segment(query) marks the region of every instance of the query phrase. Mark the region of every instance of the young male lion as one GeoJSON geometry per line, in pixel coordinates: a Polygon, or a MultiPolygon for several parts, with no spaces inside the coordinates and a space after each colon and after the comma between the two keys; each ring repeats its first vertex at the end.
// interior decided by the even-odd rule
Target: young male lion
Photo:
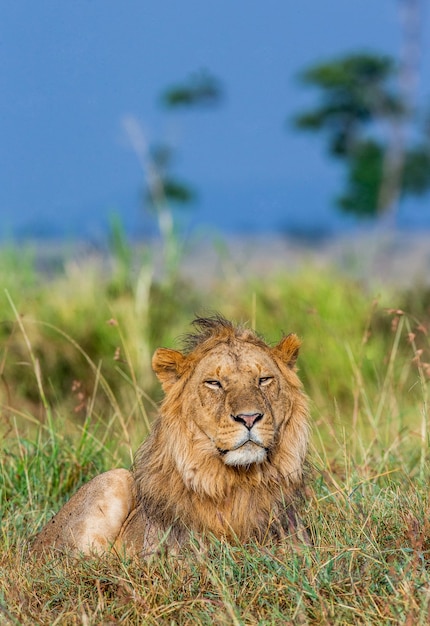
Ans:
{"type": "Polygon", "coordinates": [[[308,418],[307,401],[295,369],[300,342],[294,333],[284,337],[276,347],[270,347],[251,330],[236,326],[220,316],[194,320],[196,332],[187,336],[183,352],[161,348],[155,352],[152,364],[165,392],[165,397],[151,434],[139,449],[132,470],[118,469],[109,471],[96,477],[78,491],[36,537],[33,550],[39,553],[49,548],[102,553],[110,549],[142,555],[154,552],[163,537],[169,548],[178,548],[192,532],[198,536],[209,533],[232,540],[279,538],[289,531],[294,520],[292,497],[301,481],[308,439],[308,418]]]}

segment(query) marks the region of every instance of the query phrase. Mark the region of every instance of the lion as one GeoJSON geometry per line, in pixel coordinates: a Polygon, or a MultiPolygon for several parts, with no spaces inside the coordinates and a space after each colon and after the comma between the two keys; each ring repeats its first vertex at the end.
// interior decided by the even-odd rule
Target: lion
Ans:
{"type": "Polygon", "coordinates": [[[294,334],[286,335],[272,348],[257,334],[244,326],[236,326],[220,315],[194,319],[194,332],[185,337],[183,351],[159,347],[154,353],[152,365],[165,394],[158,416],[148,437],[138,450],[131,470],[115,469],[99,475],[80,488],[37,535],[32,550],[39,554],[49,549],[100,554],[111,551],[144,557],[157,551],[163,542],[172,551],[177,550],[192,536],[199,538],[211,535],[234,542],[275,540],[287,535],[296,524],[294,500],[301,484],[309,434],[308,402],[295,368],[301,340],[294,334]]]}

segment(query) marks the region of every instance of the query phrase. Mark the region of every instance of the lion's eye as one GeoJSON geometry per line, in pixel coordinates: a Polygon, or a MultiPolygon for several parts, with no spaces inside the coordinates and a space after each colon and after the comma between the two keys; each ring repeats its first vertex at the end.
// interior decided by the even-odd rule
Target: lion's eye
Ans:
{"type": "Polygon", "coordinates": [[[259,386],[261,387],[269,385],[272,382],[273,378],[274,377],[268,376],[267,377],[263,377],[259,378],[259,386]]]}
{"type": "Polygon", "coordinates": [[[204,383],[208,388],[213,389],[221,389],[222,387],[221,383],[217,380],[208,380],[204,383]]]}

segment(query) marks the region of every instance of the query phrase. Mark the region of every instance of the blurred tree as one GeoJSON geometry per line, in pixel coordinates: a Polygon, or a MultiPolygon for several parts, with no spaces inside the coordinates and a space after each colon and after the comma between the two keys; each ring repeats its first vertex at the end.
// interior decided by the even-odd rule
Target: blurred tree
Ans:
{"type": "MultiPolygon", "coordinates": [[[[165,143],[150,147],[150,156],[152,167],[155,177],[148,177],[148,183],[145,193],[145,202],[149,209],[159,211],[159,204],[178,205],[184,206],[195,200],[196,193],[192,186],[176,177],[172,172],[175,153],[174,149],[165,143]]],[[[206,70],[202,70],[193,74],[183,82],[167,88],[162,92],[160,100],[165,109],[169,111],[175,111],[179,109],[199,108],[218,105],[222,98],[221,82],[206,70]]]]}
{"type": "Polygon", "coordinates": [[[412,123],[415,114],[399,86],[399,69],[390,57],[373,54],[353,54],[333,61],[316,65],[304,71],[300,77],[304,84],[318,87],[322,104],[311,110],[297,115],[293,121],[298,129],[316,132],[325,132],[328,139],[328,150],[330,155],[345,162],[347,169],[346,189],[335,201],[342,210],[361,217],[374,217],[392,210],[398,198],[410,194],[423,194],[430,189],[430,143],[427,136],[415,145],[405,146],[403,129],[412,123]]]}
{"type": "Polygon", "coordinates": [[[152,213],[157,211],[160,204],[179,205],[183,206],[189,204],[194,201],[196,197],[196,193],[192,187],[187,183],[179,179],[172,173],[172,169],[174,157],[174,150],[166,144],[151,146],[149,156],[153,173],[152,178],[148,177],[147,185],[144,194],[144,203],[152,213]]]}
{"type": "MultiPolygon", "coordinates": [[[[145,133],[139,121],[133,116],[128,116],[123,119],[123,127],[136,154],[141,165],[145,183],[142,195],[143,204],[157,219],[162,242],[166,279],[170,280],[178,268],[178,260],[180,253],[180,241],[176,231],[175,217],[172,208],[179,206],[186,206],[192,202],[196,196],[194,189],[186,182],[177,177],[173,172],[173,167],[176,150],[164,142],[153,145],[148,144],[145,133]]],[[[202,71],[193,75],[184,82],[168,88],[161,95],[160,101],[168,111],[214,105],[220,102],[222,95],[220,84],[218,80],[206,71],[202,71]]]]}
{"type": "Polygon", "coordinates": [[[171,109],[179,107],[206,106],[217,105],[221,99],[222,93],[220,82],[206,70],[202,70],[192,75],[184,82],[168,88],[161,94],[161,101],[165,107],[171,109]]]}

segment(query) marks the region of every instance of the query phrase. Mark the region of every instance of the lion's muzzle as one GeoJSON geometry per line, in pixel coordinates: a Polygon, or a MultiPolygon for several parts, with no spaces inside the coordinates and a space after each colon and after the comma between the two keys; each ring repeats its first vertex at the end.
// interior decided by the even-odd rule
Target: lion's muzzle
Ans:
{"type": "Polygon", "coordinates": [[[262,420],[264,413],[252,413],[244,413],[230,416],[236,422],[241,424],[240,432],[237,433],[236,440],[227,449],[217,448],[223,459],[225,465],[248,466],[254,463],[260,463],[267,458],[268,449],[262,438],[258,428],[253,426],[262,420]]]}

